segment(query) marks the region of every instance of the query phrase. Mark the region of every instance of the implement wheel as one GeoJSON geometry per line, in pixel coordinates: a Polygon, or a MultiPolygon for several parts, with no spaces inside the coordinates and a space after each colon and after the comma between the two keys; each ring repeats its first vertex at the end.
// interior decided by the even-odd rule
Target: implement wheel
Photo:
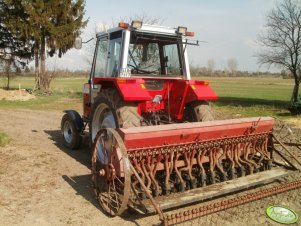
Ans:
{"type": "Polygon", "coordinates": [[[102,208],[108,215],[113,216],[121,215],[127,208],[131,188],[130,186],[131,180],[130,175],[129,160],[126,153],[126,149],[120,136],[114,129],[109,128],[105,129],[101,129],[96,136],[92,151],[92,180],[96,196],[102,208]]]}

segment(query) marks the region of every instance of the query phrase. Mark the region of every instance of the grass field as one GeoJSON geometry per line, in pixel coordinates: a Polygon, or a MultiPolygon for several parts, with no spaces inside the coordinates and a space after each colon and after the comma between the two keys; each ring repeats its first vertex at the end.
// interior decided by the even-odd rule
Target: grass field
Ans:
{"type": "MultiPolygon", "coordinates": [[[[34,99],[27,101],[12,101],[0,100],[0,107],[19,108],[26,108],[39,110],[48,109],[55,109],[59,110],[70,109],[78,109],[78,107],[81,103],[82,89],[82,84],[87,82],[87,78],[59,78],[53,80],[51,84],[52,96],[45,96],[41,95],[34,99]]],[[[11,88],[18,88],[20,83],[21,89],[28,89],[32,90],[34,87],[34,77],[18,77],[13,79],[11,83],[11,88]]],[[[0,79],[0,85],[4,85],[4,81],[0,79]]]]}
{"type": "Polygon", "coordinates": [[[259,116],[264,115],[281,116],[288,116],[290,115],[287,109],[293,88],[294,85],[293,80],[278,78],[232,78],[229,77],[225,78],[202,78],[209,81],[211,86],[215,90],[219,97],[219,100],[213,105],[218,108],[219,108],[224,112],[239,114],[246,116],[259,116]]]}
{"type": "MultiPolygon", "coordinates": [[[[54,79],[51,83],[51,90],[58,93],[61,92],[81,92],[83,83],[87,82],[88,78],[81,78],[75,77],[77,78],[58,78],[54,79]]],[[[18,88],[20,83],[21,88],[30,89],[31,91],[34,87],[34,77],[17,77],[11,81],[11,88],[18,88]]],[[[0,78],[0,87],[4,85],[6,81],[2,78],[0,78]]]]}
{"type": "MultiPolygon", "coordinates": [[[[289,102],[293,86],[293,80],[277,78],[224,78],[209,77],[205,78],[197,78],[199,79],[208,80],[213,88],[219,96],[219,101],[212,103],[213,107],[228,114],[235,114],[243,116],[257,116],[268,115],[282,117],[290,117],[289,113],[286,109],[289,102]]],[[[51,86],[53,93],[51,96],[38,96],[36,99],[24,102],[20,102],[0,100],[0,106],[12,108],[15,107],[19,108],[42,109],[56,109],[61,110],[80,106],[81,100],[82,84],[87,82],[87,78],[57,78],[52,81],[51,86]]],[[[18,88],[19,84],[23,88],[32,89],[34,86],[34,78],[30,77],[17,77],[12,82],[12,88],[18,88]]],[[[0,80],[0,84],[5,83],[0,80]]]]}

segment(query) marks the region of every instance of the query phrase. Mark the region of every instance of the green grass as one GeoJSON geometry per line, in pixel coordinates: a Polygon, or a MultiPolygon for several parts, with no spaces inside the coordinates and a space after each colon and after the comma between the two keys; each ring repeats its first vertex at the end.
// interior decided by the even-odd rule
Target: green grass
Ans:
{"type": "Polygon", "coordinates": [[[292,80],[277,78],[216,78],[209,77],[200,79],[209,80],[211,86],[215,91],[219,97],[219,100],[213,103],[213,107],[217,108],[221,111],[230,114],[237,114],[245,117],[256,116],[265,116],[267,115],[281,117],[288,117],[290,115],[287,109],[293,88],[294,84],[292,80]]]}
{"type": "Polygon", "coordinates": [[[261,99],[264,102],[270,102],[274,104],[281,102],[288,102],[290,98],[294,83],[293,84],[293,80],[282,79],[278,78],[207,78],[214,89],[220,97],[225,98],[243,99],[244,101],[251,102],[260,102],[261,99]]]}
{"type": "MultiPolygon", "coordinates": [[[[291,117],[287,109],[294,83],[292,79],[270,78],[227,78],[208,77],[204,78],[196,78],[202,80],[208,80],[211,86],[219,96],[219,100],[213,103],[213,107],[227,114],[238,115],[243,117],[256,116],[264,116],[291,117]]],[[[0,106],[10,108],[26,108],[39,110],[40,109],[55,109],[59,110],[70,109],[81,109],[82,99],[81,101],[82,91],[82,85],[87,82],[88,78],[57,78],[52,81],[51,86],[53,93],[51,96],[37,96],[37,98],[26,102],[0,100],[0,106]]],[[[13,88],[18,88],[20,83],[21,88],[33,89],[34,85],[34,77],[16,77],[11,83],[13,88]]],[[[0,78],[0,86],[3,82],[0,78]]]]}
{"type": "Polygon", "coordinates": [[[5,133],[4,133],[0,131],[0,147],[3,147],[7,145],[8,143],[9,145],[10,139],[5,133]]]}
{"type": "MultiPolygon", "coordinates": [[[[48,96],[39,95],[34,99],[27,101],[14,101],[0,100],[0,106],[4,108],[24,108],[37,110],[46,109],[52,110],[77,109],[81,106],[82,88],[83,84],[87,82],[88,78],[55,78],[51,83],[51,87],[52,95],[48,96]]],[[[13,79],[11,83],[11,89],[17,89],[20,83],[21,89],[28,89],[32,90],[34,87],[34,77],[18,77],[13,79]]],[[[0,84],[3,84],[3,80],[0,80],[0,84]]]]}
{"type": "MultiPolygon", "coordinates": [[[[81,78],[75,77],[77,78],[73,78],[69,77],[71,78],[56,78],[52,80],[50,87],[53,92],[62,92],[60,93],[69,92],[81,92],[82,90],[82,85],[88,81],[88,78],[81,78]]],[[[34,77],[17,77],[13,79],[12,78],[10,87],[14,89],[18,89],[19,87],[19,83],[21,88],[33,90],[35,83],[34,77]]],[[[2,78],[0,78],[0,87],[5,85],[6,80],[2,78]]]]}
{"type": "MultiPolygon", "coordinates": [[[[21,88],[32,89],[34,88],[34,77],[18,77],[11,79],[10,83],[10,87],[13,88],[19,88],[19,83],[21,87],[21,88]]],[[[0,87],[2,87],[6,86],[7,80],[5,78],[1,77],[0,80],[0,87]]]]}

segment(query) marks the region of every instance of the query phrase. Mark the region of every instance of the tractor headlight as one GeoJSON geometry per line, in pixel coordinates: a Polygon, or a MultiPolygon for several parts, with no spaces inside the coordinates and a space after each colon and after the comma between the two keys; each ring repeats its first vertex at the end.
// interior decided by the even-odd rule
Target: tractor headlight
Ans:
{"type": "Polygon", "coordinates": [[[142,26],[142,21],[134,20],[133,22],[132,20],[131,27],[135,29],[140,29],[142,26]]]}
{"type": "Polygon", "coordinates": [[[185,35],[187,30],[187,27],[179,26],[178,27],[177,32],[180,34],[185,35]]]}

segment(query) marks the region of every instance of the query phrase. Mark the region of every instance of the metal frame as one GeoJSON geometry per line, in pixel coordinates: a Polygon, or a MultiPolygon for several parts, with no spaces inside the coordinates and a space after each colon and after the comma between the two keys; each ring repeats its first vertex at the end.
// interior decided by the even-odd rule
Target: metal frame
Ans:
{"type": "Polygon", "coordinates": [[[121,76],[121,70],[125,69],[127,68],[128,56],[129,47],[130,37],[130,31],[128,30],[124,30],[123,33],[122,39],[122,43],[121,52],[122,50],[120,57],[120,62],[119,72],[118,74],[120,78],[121,76]]]}
{"type": "Polygon", "coordinates": [[[187,44],[185,44],[186,42],[186,38],[183,37],[182,42],[184,43],[180,46],[182,47],[182,52],[184,57],[183,58],[183,73],[184,75],[186,80],[191,80],[190,70],[189,65],[188,57],[187,48],[187,44]]]}

